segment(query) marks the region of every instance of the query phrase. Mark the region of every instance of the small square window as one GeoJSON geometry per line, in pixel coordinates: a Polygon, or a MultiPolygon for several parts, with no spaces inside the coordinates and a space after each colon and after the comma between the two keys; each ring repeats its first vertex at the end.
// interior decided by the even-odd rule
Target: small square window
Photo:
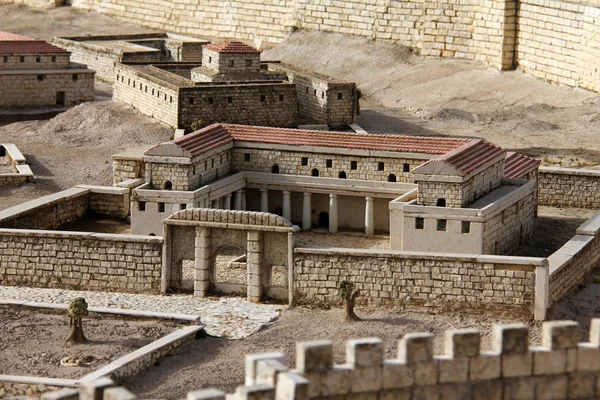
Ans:
{"type": "Polygon", "coordinates": [[[72,80],[74,81],[78,81],[78,74],[73,74],[72,76],[72,80]]]}
{"type": "Polygon", "coordinates": [[[209,97],[208,100],[208,104],[213,104],[214,100],[213,97],[209,97]]]}
{"type": "Polygon", "coordinates": [[[377,170],[380,171],[384,171],[385,166],[384,162],[378,162],[377,165],[377,170]]]}
{"type": "Polygon", "coordinates": [[[146,202],[140,201],[138,203],[138,207],[139,211],[145,211],[146,209],[146,202]]]}
{"type": "Polygon", "coordinates": [[[20,57],[20,61],[21,63],[25,62],[25,57],[23,56],[20,57]]]}
{"type": "Polygon", "coordinates": [[[56,62],[56,56],[52,56],[51,59],[52,62],[56,62]]]}
{"type": "Polygon", "coordinates": [[[180,206],[180,210],[185,210],[187,208],[187,204],[181,204],[180,206]]]}
{"type": "Polygon", "coordinates": [[[301,160],[301,165],[304,166],[308,166],[308,157],[302,157],[301,160]]]}
{"type": "Polygon", "coordinates": [[[248,67],[252,66],[252,60],[246,60],[246,66],[248,67]]]}
{"type": "Polygon", "coordinates": [[[43,81],[44,79],[44,75],[42,74],[38,75],[37,76],[37,80],[39,81],[43,81]]]}
{"type": "Polygon", "coordinates": [[[36,63],[40,63],[41,62],[41,58],[40,57],[36,57],[36,63]]]}
{"type": "Polygon", "coordinates": [[[260,102],[264,102],[266,101],[266,97],[265,95],[261,95],[260,98],[260,102]]]}
{"type": "Polygon", "coordinates": [[[230,104],[232,103],[233,99],[231,96],[227,98],[227,103],[230,104]]]}
{"type": "Polygon", "coordinates": [[[331,159],[327,159],[326,162],[326,167],[328,168],[332,168],[332,161],[331,159]]]}
{"type": "Polygon", "coordinates": [[[403,166],[403,172],[405,173],[409,173],[410,171],[410,164],[406,163],[404,163],[403,166]]]}
{"type": "Polygon", "coordinates": [[[284,95],[280,94],[279,97],[279,102],[283,102],[284,100],[284,95]]]}
{"type": "Polygon", "coordinates": [[[357,161],[351,161],[351,170],[357,170],[357,161]]]}
{"type": "Polygon", "coordinates": [[[234,67],[235,63],[235,60],[230,60],[229,62],[229,66],[232,67],[234,67]]]}
{"type": "Polygon", "coordinates": [[[194,103],[194,98],[189,98],[188,100],[190,105],[193,105],[194,103]]]}
{"type": "Polygon", "coordinates": [[[422,218],[415,218],[415,229],[421,230],[424,229],[424,219],[422,218]]]}
{"type": "Polygon", "coordinates": [[[250,162],[251,160],[251,155],[249,153],[245,153],[244,156],[244,161],[246,162],[250,162]]]}
{"type": "Polygon", "coordinates": [[[165,212],[165,203],[158,203],[158,211],[161,212],[165,212]]]}
{"type": "Polygon", "coordinates": [[[440,231],[446,231],[447,222],[448,221],[444,219],[441,219],[437,220],[437,230],[440,231]]]}
{"type": "Polygon", "coordinates": [[[343,98],[343,94],[340,92],[338,92],[337,96],[338,100],[342,100],[343,98]]]}
{"type": "Polygon", "coordinates": [[[462,233],[470,233],[470,221],[462,221],[461,230],[462,233]]]}

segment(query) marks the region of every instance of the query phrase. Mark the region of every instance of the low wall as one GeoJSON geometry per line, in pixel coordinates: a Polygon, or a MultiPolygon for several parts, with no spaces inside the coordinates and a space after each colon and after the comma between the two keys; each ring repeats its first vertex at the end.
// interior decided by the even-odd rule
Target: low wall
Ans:
{"type": "Polygon", "coordinates": [[[567,168],[541,167],[539,170],[539,181],[538,185],[539,201],[539,205],[544,205],[548,206],[577,208],[600,209],[600,170],[567,168]]]}
{"type": "Polygon", "coordinates": [[[4,173],[0,173],[0,186],[15,185],[23,184],[32,181],[34,176],[30,168],[26,163],[26,159],[14,144],[0,144],[0,166],[5,165],[13,168],[15,172],[4,173]]]}
{"type": "Polygon", "coordinates": [[[78,188],[83,188],[89,190],[88,201],[88,214],[110,217],[110,218],[125,219],[130,213],[130,197],[131,190],[128,188],[79,185],[78,188]]]}
{"type": "Polygon", "coordinates": [[[600,211],[578,228],[574,237],[548,258],[549,266],[549,304],[550,306],[572,292],[578,289],[586,280],[591,271],[600,265],[600,211]]]}
{"type": "Polygon", "coordinates": [[[294,253],[294,302],[301,304],[321,303],[336,304],[342,302],[337,293],[340,281],[349,280],[362,292],[358,303],[373,305],[382,305],[478,311],[509,312],[513,316],[517,315],[528,318],[545,309],[545,298],[541,292],[536,294],[536,285],[543,285],[547,266],[546,260],[541,258],[498,256],[483,256],[431,253],[345,249],[295,248],[294,253]],[[540,310],[535,312],[537,302],[540,310]]]}
{"type": "Polygon", "coordinates": [[[0,229],[0,284],[9,285],[103,291],[109,291],[158,294],[160,290],[160,281],[162,265],[162,238],[131,235],[120,235],[74,232],[45,231],[16,229],[0,229]]]}
{"type": "Polygon", "coordinates": [[[76,384],[75,380],[49,378],[44,378],[25,376],[0,375],[0,399],[7,398],[7,399],[39,397],[42,393],[50,392],[65,388],[73,388],[76,384]]]}

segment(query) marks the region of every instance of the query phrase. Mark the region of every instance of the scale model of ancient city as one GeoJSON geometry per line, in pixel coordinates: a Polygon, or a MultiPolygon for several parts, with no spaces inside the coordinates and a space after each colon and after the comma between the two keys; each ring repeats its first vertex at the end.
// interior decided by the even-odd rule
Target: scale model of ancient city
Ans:
{"type": "Polygon", "coordinates": [[[366,0],[222,0],[0,0],[0,399],[124,400],[137,399],[237,400],[600,399],[600,20],[600,6],[594,1],[566,0],[366,0]]]}

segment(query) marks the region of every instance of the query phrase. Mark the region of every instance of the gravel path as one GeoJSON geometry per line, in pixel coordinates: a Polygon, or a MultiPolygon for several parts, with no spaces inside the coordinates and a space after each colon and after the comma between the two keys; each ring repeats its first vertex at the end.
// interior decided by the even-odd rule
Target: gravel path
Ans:
{"type": "Polygon", "coordinates": [[[276,320],[286,306],[281,305],[255,304],[239,298],[199,299],[189,295],[173,295],[165,296],[66,290],[0,286],[0,303],[4,300],[25,300],[38,303],[67,304],[75,297],[84,297],[90,306],[95,307],[120,308],[132,310],[179,314],[195,315],[200,316],[203,323],[207,325],[206,332],[212,336],[233,339],[242,339],[256,332],[264,326],[276,320]]]}

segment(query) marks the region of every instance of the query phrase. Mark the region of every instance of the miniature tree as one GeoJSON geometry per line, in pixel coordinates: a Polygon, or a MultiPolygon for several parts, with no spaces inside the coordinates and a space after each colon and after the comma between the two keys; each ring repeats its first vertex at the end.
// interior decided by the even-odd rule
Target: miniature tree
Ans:
{"type": "Polygon", "coordinates": [[[72,343],[79,344],[87,342],[87,339],[84,334],[82,324],[82,318],[88,315],[88,305],[86,301],[83,297],[78,297],[71,301],[69,305],[67,310],[70,318],[70,333],[66,341],[72,343]]]}
{"type": "Polygon", "coordinates": [[[360,294],[359,290],[354,291],[354,283],[347,281],[342,281],[339,286],[338,295],[343,299],[344,303],[344,319],[346,322],[357,321],[361,319],[355,314],[354,310],[355,304],[355,300],[360,294]]]}

